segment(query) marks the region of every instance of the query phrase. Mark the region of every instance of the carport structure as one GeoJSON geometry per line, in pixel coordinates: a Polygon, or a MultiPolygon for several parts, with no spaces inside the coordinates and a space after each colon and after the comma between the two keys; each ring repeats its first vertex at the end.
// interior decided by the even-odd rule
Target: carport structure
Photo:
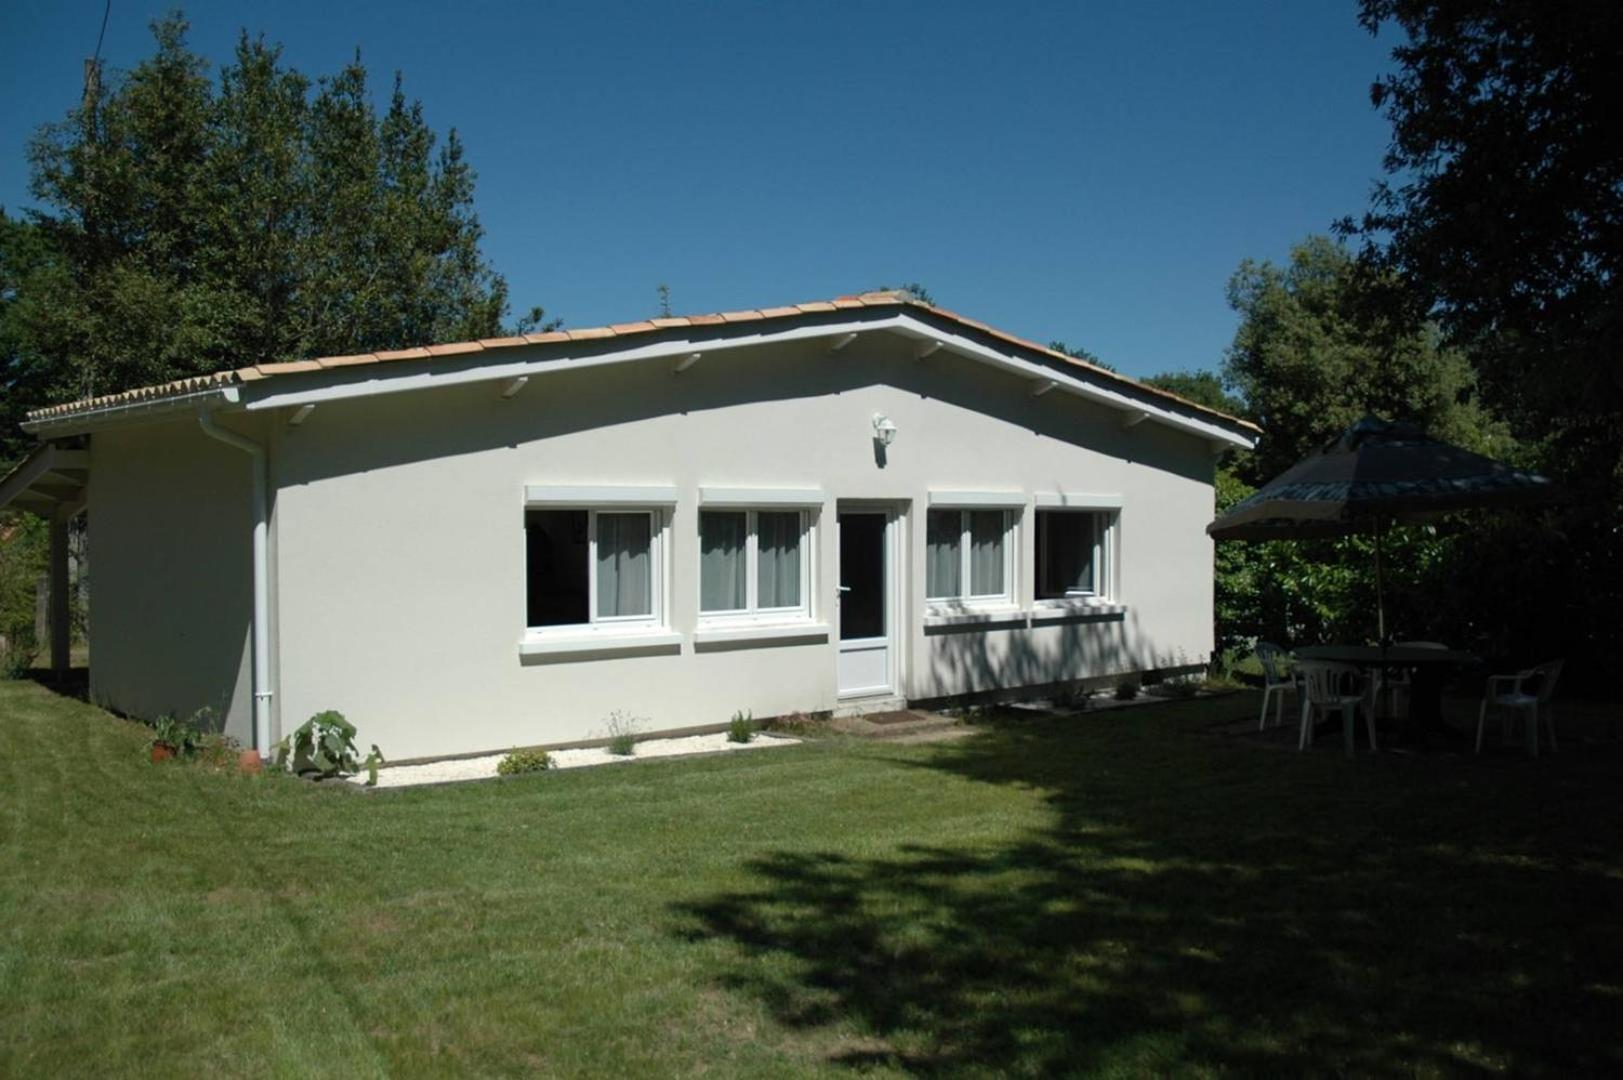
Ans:
{"type": "Polygon", "coordinates": [[[72,519],[84,509],[90,462],[89,450],[70,444],[47,443],[38,447],[0,481],[0,508],[13,507],[39,515],[49,521],[49,594],[50,658],[52,674],[61,678],[70,667],[70,624],[69,529],[72,519]]]}

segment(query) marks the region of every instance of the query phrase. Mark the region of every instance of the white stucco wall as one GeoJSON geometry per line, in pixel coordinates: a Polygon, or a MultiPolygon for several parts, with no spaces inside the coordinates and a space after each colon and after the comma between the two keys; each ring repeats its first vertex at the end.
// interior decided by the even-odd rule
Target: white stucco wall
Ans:
{"type": "Polygon", "coordinates": [[[251,656],[250,469],[248,456],[204,436],[194,418],[97,431],[90,440],[91,465],[87,507],[91,546],[89,632],[92,649],[90,688],[93,700],[146,720],[166,712],[185,717],[206,706],[223,715],[228,733],[251,746],[251,656]]]}
{"type": "MultiPolygon", "coordinates": [[[[1202,661],[1211,650],[1211,452],[1208,442],[1150,422],[1124,430],[1119,413],[1055,393],[1033,399],[1029,383],[946,352],[919,362],[902,339],[875,333],[830,356],[818,342],[709,355],[678,377],[661,361],[541,375],[509,401],[491,384],[323,403],[298,428],[272,424],[278,728],[284,732],[321,708],[339,708],[393,759],[565,742],[599,735],[611,709],[645,717],[648,731],[721,723],[739,708],[764,716],[836,705],[837,632],[824,643],[695,651],[698,487],[819,487],[827,494],[816,532],[813,613],[837,628],[834,520],[838,499],[889,500],[904,511],[902,690],[916,698],[1202,661]],[[923,517],[930,489],[1091,492],[1122,495],[1117,597],[1127,610],[1117,619],[927,633],[922,622],[923,517]],[[671,627],[686,634],[678,654],[522,662],[517,648],[525,625],[524,485],[529,484],[661,484],[679,488],[672,524],[671,627]],[[871,437],[873,412],[887,413],[901,430],[881,467],[871,437]]],[[[1033,510],[1027,507],[1019,534],[1019,598],[1029,605],[1032,587],[1033,510]]],[[[245,553],[237,590],[248,589],[245,553]]]]}

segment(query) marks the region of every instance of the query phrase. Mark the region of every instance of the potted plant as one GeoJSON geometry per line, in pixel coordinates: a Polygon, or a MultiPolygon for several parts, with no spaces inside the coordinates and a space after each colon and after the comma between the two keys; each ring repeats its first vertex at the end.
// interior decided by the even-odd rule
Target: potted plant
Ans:
{"type": "Polygon", "coordinates": [[[150,746],[150,760],[154,763],[190,755],[196,748],[198,737],[197,731],[186,721],[181,720],[170,714],[162,714],[153,723],[153,735],[150,746]]]}

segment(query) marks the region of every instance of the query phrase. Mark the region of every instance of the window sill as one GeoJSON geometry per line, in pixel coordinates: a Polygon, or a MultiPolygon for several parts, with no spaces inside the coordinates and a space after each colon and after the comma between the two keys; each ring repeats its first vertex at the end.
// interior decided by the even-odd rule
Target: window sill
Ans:
{"type": "Polygon", "coordinates": [[[716,623],[701,626],[694,631],[695,645],[704,645],[743,642],[765,642],[811,640],[826,642],[832,630],[828,623],[808,621],[794,621],[771,623],[716,623]]]}
{"type": "Polygon", "coordinates": [[[965,605],[948,605],[932,606],[926,610],[922,621],[925,626],[949,626],[1007,622],[1025,619],[1027,613],[1020,607],[1010,604],[992,604],[987,606],[965,605]]]}
{"type": "Polygon", "coordinates": [[[1084,599],[1086,600],[1037,601],[1031,612],[1031,617],[1034,622],[1049,620],[1079,617],[1122,615],[1127,611],[1126,605],[1099,599],[1084,599]]]}
{"type": "Polygon", "coordinates": [[[593,631],[527,634],[519,641],[519,656],[525,657],[561,656],[641,652],[650,650],[673,651],[680,648],[683,637],[680,633],[661,627],[641,629],[618,629],[593,631]]]}

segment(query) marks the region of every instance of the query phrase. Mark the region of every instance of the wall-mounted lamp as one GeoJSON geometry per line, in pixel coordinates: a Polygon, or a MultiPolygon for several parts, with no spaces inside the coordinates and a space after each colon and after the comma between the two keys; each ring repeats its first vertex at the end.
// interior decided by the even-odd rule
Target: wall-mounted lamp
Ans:
{"type": "Polygon", "coordinates": [[[895,423],[882,413],[874,413],[872,420],[875,438],[883,447],[889,447],[894,441],[897,431],[895,423]]]}

